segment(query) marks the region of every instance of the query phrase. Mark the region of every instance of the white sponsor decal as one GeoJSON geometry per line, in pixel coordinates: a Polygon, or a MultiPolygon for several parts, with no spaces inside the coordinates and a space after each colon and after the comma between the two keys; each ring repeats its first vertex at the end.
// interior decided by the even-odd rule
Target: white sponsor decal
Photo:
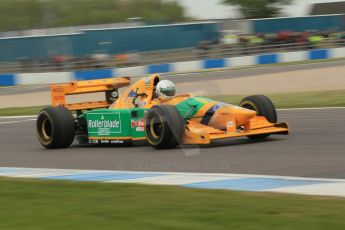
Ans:
{"type": "Polygon", "coordinates": [[[109,143],[116,144],[120,143],[121,144],[125,142],[122,140],[111,140],[111,142],[109,143]]]}
{"type": "MultiPolygon", "coordinates": [[[[88,119],[88,124],[89,134],[95,134],[103,136],[109,136],[113,133],[121,133],[121,128],[120,115],[119,113],[115,113],[113,114],[100,114],[100,118],[99,116],[98,119],[92,119],[93,117],[89,120],[88,119]]],[[[98,114],[89,114],[93,116],[98,114]]]]}
{"type": "Polygon", "coordinates": [[[232,121],[228,121],[227,123],[227,127],[229,127],[229,128],[234,126],[234,122],[232,121]]]}
{"type": "MultiPolygon", "coordinates": [[[[89,128],[119,128],[120,126],[120,121],[116,120],[112,121],[108,120],[93,120],[95,121],[89,120],[88,125],[89,128]]],[[[101,119],[104,119],[103,115],[101,119]]]]}
{"type": "Polygon", "coordinates": [[[150,86],[150,77],[146,77],[145,80],[145,86],[150,86]]]}

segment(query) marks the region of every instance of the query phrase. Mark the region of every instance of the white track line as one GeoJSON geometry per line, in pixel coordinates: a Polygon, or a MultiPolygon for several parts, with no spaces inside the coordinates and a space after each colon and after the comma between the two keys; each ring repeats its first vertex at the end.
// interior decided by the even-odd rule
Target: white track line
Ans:
{"type": "Polygon", "coordinates": [[[0,119],[15,119],[20,118],[18,119],[23,118],[35,118],[38,116],[36,115],[29,115],[25,116],[0,116],[0,119]]]}
{"type": "Polygon", "coordinates": [[[162,185],[173,185],[209,189],[216,188],[220,189],[246,191],[259,192],[270,192],[291,193],[307,195],[313,195],[345,197],[345,179],[332,179],[316,178],[300,177],[278,176],[255,175],[251,174],[235,174],[191,173],[135,171],[82,170],[56,169],[32,168],[22,168],[0,167],[0,177],[26,178],[49,179],[61,179],[73,181],[84,180],[90,178],[99,183],[132,183],[162,185]],[[122,178],[119,174],[131,174],[131,176],[122,178]],[[111,178],[111,173],[115,177],[111,178]]]}
{"type": "Polygon", "coordinates": [[[187,172],[177,172],[155,171],[136,171],[114,170],[105,170],[83,169],[67,169],[47,168],[15,167],[0,167],[0,169],[20,169],[29,171],[42,172],[59,173],[57,172],[70,173],[93,173],[98,172],[109,173],[113,172],[120,173],[146,174],[154,174],[177,175],[182,175],[208,177],[227,177],[246,178],[251,177],[260,178],[283,179],[298,180],[302,180],[319,181],[319,180],[331,182],[341,182],[345,183],[345,179],[329,178],[311,177],[289,176],[270,175],[260,174],[248,174],[226,173],[209,173],[187,172]]]}
{"type": "Polygon", "coordinates": [[[345,107],[316,107],[314,108],[293,108],[279,109],[276,110],[280,111],[291,111],[306,110],[325,110],[340,109],[345,109],[345,107]]]}
{"type": "Polygon", "coordinates": [[[0,125],[5,124],[20,123],[22,122],[33,121],[37,119],[26,119],[28,120],[15,121],[1,122],[0,121],[0,125]]]}

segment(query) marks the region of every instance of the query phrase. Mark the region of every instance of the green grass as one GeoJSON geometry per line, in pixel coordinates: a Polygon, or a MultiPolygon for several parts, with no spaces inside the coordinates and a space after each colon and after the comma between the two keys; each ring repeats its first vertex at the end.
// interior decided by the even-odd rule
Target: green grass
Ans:
{"type": "Polygon", "coordinates": [[[103,24],[119,22],[123,22],[130,18],[141,16],[143,21],[151,23],[158,22],[169,22],[184,21],[189,18],[185,18],[183,8],[176,2],[157,0],[149,0],[141,1],[139,6],[136,0],[118,1],[120,0],[104,0],[100,1],[90,0],[49,0],[45,1],[39,0],[0,0],[0,7],[1,16],[0,25],[0,31],[8,31],[45,28],[71,26],[96,24],[103,24]],[[54,17],[47,17],[47,13],[54,17]],[[20,11],[17,10],[20,5],[20,11]]]}
{"type": "MultiPolygon", "coordinates": [[[[345,90],[334,90],[332,91],[326,91],[306,92],[284,93],[267,94],[273,101],[277,108],[300,108],[305,107],[309,108],[316,107],[345,107],[345,90]]],[[[20,108],[16,107],[10,108],[0,108],[0,116],[23,115],[34,115],[38,113],[44,106],[36,106],[32,107],[24,107],[20,108]]],[[[220,95],[218,96],[210,96],[212,99],[228,103],[234,104],[238,104],[246,95],[220,95]]]]}
{"type": "Polygon", "coordinates": [[[4,108],[0,108],[0,116],[11,116],[28,115],[34,115],[38,114],[40,110],[47,106],[34,106],[32,107],[14,107],[4,108]]]}
{"type": "Polygon", "coordinates": [[[9,179],[1,178],[0,183],[0,229],[25,229],[29,230],[50,229],[151,229],[234,229],[238,230],[245,229],[265,230],[270,229],[299,229],[308,230],[329,229],[345,229],[345,199],[337,198],[260,193],[235,192],[231,191],[191,189],[167,186],[154,186],[127,184],[85,183],[79,182],[9,179]]]}
{"type": "MultiPolygon", "coordinates": [[[[304,107],[308,108],[317,107],[341,107],[345,106],[345,90],[336,90],[332,91],[326,91],[306,92],[284,93],[266,94],[274,103],[277,108],[300,108],[304,107]]],[[[212,99],[233,104],[237,104],[245,97],[241,95],[222,95],[220,96],[211,96],[212,99]]]]}

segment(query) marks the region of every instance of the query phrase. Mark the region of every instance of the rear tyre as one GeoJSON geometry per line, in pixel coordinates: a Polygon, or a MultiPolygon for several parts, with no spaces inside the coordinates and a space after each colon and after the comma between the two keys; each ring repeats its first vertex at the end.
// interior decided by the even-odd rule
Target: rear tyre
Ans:
{"type": "Polygon", "coordinates": [[[149,109],[145,121],[145,132],[146,138],[149,144],[153,147],[157,149],[163,149],[174,148],[182,142],[182,138],[185,128],[185,122],[181,115],[175,107],[170,105],[159,105],[149,109]]]}
{"type": "Polygon", "coordinates": [[[48,149],[66,148],[71,145],[75,137],[75,122],[73,117],[70,111],[63,107],[48,107],[43,109],[42,109],[38,116],[36,123],[36,134],[38,139],[42,146],[48,149]]]}
{"type": "MultiPolygon", "coordinates": [[[[256,111],[258,116],[263,116],[271,123],[276,123],[277,121],[277,115],[275,107],[271,100],[267,97],[263,95],[252,95],[254,96],[249,96],[245,98],[240,102],[240,106],[244,108],[256,111]]],[[[248,138],[253,139],[264,139],[271,135],[269,134],[262,134],[258,135],[255,135],[247,136],[248,138]]]]}

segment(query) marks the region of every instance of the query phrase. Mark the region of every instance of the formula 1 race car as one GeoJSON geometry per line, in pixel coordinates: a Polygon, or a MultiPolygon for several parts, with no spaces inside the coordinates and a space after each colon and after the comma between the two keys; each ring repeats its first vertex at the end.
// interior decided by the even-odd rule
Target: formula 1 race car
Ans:
{"type": "Polygon", "coordinates": [[[239,106],[223,103],[199,96],[192,96],[188,94],[174,96],[168,99],[158,98],[155,92],[157,85],[161,80],[159,75],[152,75],[142,78],[129,87],[119,96],[119,88],[129,86],[131,82],[129,77],[124,77],[85,81],[78,81],[62,84],[50,85],[52,106],[42,109],[38,116],[36,124],[36,131],[39,142],[48,149],[63,148],[69,147],[76,138],[80,144],[108,144],[131,143],[141,140],[158,149],[173,148],[181,144],[210,144],[213,140],[246,136],[252,139],[263,139],[272,134],[289,134],[287,123],[277,123],[277,116],[275,108],[270,99],[262,95],[256,95],[247,97],[242,100],[239,106]],[[90,93],[105,92],[105,100],[79,103],[66,103],[67,95],[90,93]]]}

